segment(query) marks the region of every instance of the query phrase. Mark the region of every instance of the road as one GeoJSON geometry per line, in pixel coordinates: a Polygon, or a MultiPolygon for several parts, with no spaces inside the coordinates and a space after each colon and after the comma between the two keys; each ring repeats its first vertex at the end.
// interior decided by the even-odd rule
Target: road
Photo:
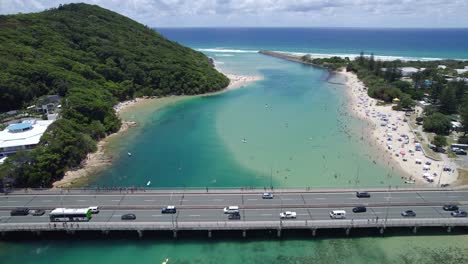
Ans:
{"type": "Polygon", "coordinates": [[[150,222],[171,222],[226,221],[227,217],[222,210],[223,206],[238,205],[241,209],[241,221],[278,221],[280,211],[288,210],[297,212],[297,219],[284,221],[317,220],[330,220],[329,211],[335,209],[342,209],[347,211],[347,219],[364,219],[372,222],[378,219],[402,219],[401,212],[410,209],[414,210],[419,218],[437,219],[452,218],[450,212],[442,211],[442,205],[448,203],[459,204],[462,209],[468,209],[468,191],[402,191],[400,192],[371,192],[371,198],[357,198],[353,192],[321,193],[275,193],[274,199],[262,199],[261,193],[235,194],[163,194],[133,195],[129,194],[121,195],[110,194],[88,195],[9,195],[0,197],[0,223],[35,223],[50,222],[47,213],[43,216],[9,216],[10,209],[17,207],[40,208],[50,210],[57,207],[80,208],[97,205],[101,207],[101,212],[93,216],[91,222],[111,222],[120,221],[122,214],[133,213],[138,217],[135,221],[150,222]],[[178,214],[161,214],[160,208],[167,205],[176,205],[178,214]],[[367,213],[352,213],[352,207],[362,205],[368,207],[367,213]]]}

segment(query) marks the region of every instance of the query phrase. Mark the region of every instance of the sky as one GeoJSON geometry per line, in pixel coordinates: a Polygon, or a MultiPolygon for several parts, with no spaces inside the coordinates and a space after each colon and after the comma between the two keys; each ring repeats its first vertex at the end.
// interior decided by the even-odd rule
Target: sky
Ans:
{"type": "MultiPolygon", "coordinates": [[[[402,28],[432,28],[449,27],[468,28],[468,0],[81,0],[81,2],[98,5],[129,17],[143,24],[153,27],[379,27],[402,28]]],[[[0,0],[0,14],[8,14],[37,12],[64,4],[78,1],[62,0],[0,0]]]]}

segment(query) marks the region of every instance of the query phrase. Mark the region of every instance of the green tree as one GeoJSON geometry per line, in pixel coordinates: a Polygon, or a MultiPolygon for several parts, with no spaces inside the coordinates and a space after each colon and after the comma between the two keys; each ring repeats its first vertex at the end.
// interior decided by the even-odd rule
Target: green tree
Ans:
{"type": "Polygon", "coordinates": [[[445,136],[441,135],[436,135],[433,140],[432,143],[433,144],[438,148],[439,148],[443,147],[447,145],[447,138],[445,136]]]}
{"type": "Polygon", "coordinates": [[[447,135],[449,132],[451,128],[451,121],[449,117],[441,113],[434,113],[434,114],[427,116],[424,120],[423,127],[426,131],[433,132],[437,134],[447,135]]]}

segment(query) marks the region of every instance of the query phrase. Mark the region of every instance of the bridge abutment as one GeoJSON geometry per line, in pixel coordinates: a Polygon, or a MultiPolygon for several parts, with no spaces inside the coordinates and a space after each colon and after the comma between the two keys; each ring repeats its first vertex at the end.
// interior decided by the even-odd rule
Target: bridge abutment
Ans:
{"type": "Polygon", "coordinates": [[[212,231],[210,230],[208,230],[208,238],[212,238],[212,231]]]}
{"type": "Polygon", "coordinates": [[[349,236],[351,228],[346,228],[346,231],[345,229],[346,236],[349,236]]]}
{"type": "Polygon", "coordinates": [[[246,230],[243,230],[242,233],[242,237],[245,238],[247,237],[247,233],[246,230]]]}
{"type": "Polygon", "coordinates": [[[277,232],[277,237],[280,238],[281,236],[281,229],[278,229],[277,232]]]}
{"type": "Polygon", "coordinates": [[[315,237],[316,235],[316,229],[312,229],[311,232],[312,230],[312,236],[315,237]]]}
{"type": "Polygon", "coordinates": [[[173,230],[173,238],[176,239],[177,237],[177,230],[173,230]]]}
{"type": "Polygon", "coordinates": [[[143,236],[143,230],[137,230],[138,236],[140,238],[144,237],[143,236]]]}
{"type": "Polygon", "coordinates": [[[412,231],[415,235],[417,232],[417,226],[414,226],[412,230],[412,231]]]}
{"type": "Polygon", "coordinates": [[[447,228],[447,233],[451,233],[452,229],[451,225],[450,227],[449,225],[447,228]]]}

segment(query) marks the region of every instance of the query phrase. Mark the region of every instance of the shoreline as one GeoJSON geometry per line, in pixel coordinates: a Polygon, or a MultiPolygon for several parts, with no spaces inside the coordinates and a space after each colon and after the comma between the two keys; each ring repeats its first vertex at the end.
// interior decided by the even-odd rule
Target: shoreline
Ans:
{"type": "Polygon", "coordinates": [[[97,142],[97,152],[89,153],[78,169],[67,171],[62,179],[55,181],[52,185],[53,188],[63,188],[70,187],[82,183],[94,175],[102,171],[112,164],[113,157],[108,152],[106,148],[114,137],[124,135],[132,127],[138,127],[138,122],[133,120],[129,121],[124,119],[122,115],[132,109],[148,104],[155,105],[156,110],[170,105],[184,99],[216,95],[242,88],[246,85],[263,79],[263,76],[258,75],[248,76],[244,75],[228,74],[223,72],[218,68],[216,69],[230,79],[230,82],[228,86],[219,91],[209,93],[194,95],[188,95],[161,97],[160,98],[152,97],[143,97],[121,102],[114,106],[114,110],[118,116],[122,119],[122,124],[119,131],[109,135],[97,142]]]}
{"type": "Polygon", "coordinates": [[[417,139],[408,123],[403,121],[405,118],[405,113],[391,109],[393,104],[387,105],[376,105],[379,101],[368,96],[366,87],[357,77],[354,73],[344,71],[336,72],[346,77],[346,96],[350,99],[349,109],[354,116],[368,123],[369,137],[369,144],[374,143],[381,152],[381,154],[378,158],[385,163],[395,162],[401,171],[410,176],[403,181],[412,182],[421,185],[436,187],[442,184],[453,184],[457,182],[458,176],[458,168],[455,163],[451,162],[437,161],[427,158],[422,151],[415,151],[417,139]],[[449,166],[453,171],[443,171],[444,166],[449,166]],[[428,176],[434,180],[430,183],[423,175],[428,176]],[[383,117],[389,121],[382,121],[383,117]],[[416,165],[416,161],[422,162],[416,165]],[[429,161],[429,165],[424,164],[429,161]],[[406,135],[406,138],[400,135],[406,135]]]}

